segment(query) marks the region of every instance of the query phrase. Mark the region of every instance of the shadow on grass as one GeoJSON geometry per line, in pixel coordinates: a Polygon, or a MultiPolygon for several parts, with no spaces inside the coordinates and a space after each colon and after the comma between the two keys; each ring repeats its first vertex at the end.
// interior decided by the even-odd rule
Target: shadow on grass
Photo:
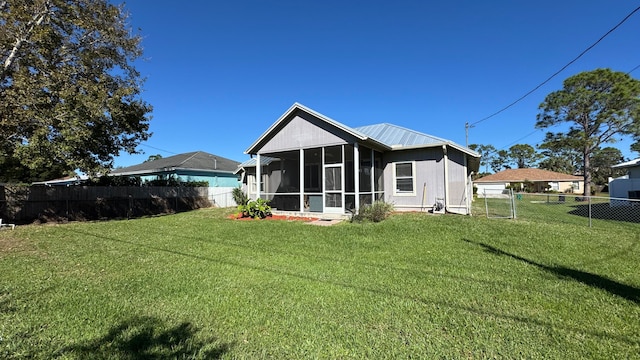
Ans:
{"type": "Polygon", "coordinates": [[[608,203],[601,203],[591,204],[591,215],[589,211],[589,204],[572,205],[573,210],[569,211],[570,214],[588,218],[590,215],[592,219],[610,220],[627,222],[640,223],[640,207],[636,206],[612,206],[608,203]]]}
{"type": "MultiPolygon", "coordinates": [[[[612,339],[636,346],[640,344],[636,339],[627,336],[613,335],[608,332],[592,331],[587,331],[568,326],[561,326],[529,317],[515,316],[473,307],[455,304],[448,301],[440,301],[428,300],[418,296],[413,296],[383,288],[376,288],[323,278],[319,278],[306,274],[253,265],[227,259],[209,257],[198,254],[192,254],[164,248],[140,244],[135,242],[94,233],[75,230],[69,230],[73,232],[97,238],[144,248],[150,251],[157,251],[178,256],[183,256],[188,258],[251,269],[259,271],[288,276],[308,281],[317,282],[378,295],[397,298],[419,302],[426,305],[435,305],[441,307],[450,308],[482,316],[488,316],[510,320],[528,324],[533,324],[547,328],[554,326],[600,338],[612,339]]],[[[226,345],[220,354],[213,358],[221,356],[231,347],[226,345]]],[[[128,357],[127,359],[142,359],[146,357],[128,357]]],[[[476,243],[469,240],[464,240],[470,243],[476,243]]],[[[237,244],[226,244],[237,246],[237,244]]]]}
{"type": "Polygon", "coordinates": [[[463,241],[480,246],[487,252],[500,256],[505,256],[533,265],[558,277],[577,281],[586,285],[606,291],[613,295],[621,297],[637,304],[640,304],[640,289],[632,286],[621,283],[603,276],[569,268],[562,266],[548,266],[504,251],[490,245],[474,241],[467,239],[463,239],[463,241]]]}
{"type": "Polygon", "coordinates": [[[147,359],[187,358],[208,359],[218,359],[232,348],[230,344],[219,344],[213,339],[202,341],[196,339],[197,329],[187,322],[182,323],[172,327],[168,327],[161,321],[152,317],[135,317],[112,327],[103,337],[68,346],[58,351],[55,357],[75,357],[81,359],[126,359],[130,360],[147,359]]]}

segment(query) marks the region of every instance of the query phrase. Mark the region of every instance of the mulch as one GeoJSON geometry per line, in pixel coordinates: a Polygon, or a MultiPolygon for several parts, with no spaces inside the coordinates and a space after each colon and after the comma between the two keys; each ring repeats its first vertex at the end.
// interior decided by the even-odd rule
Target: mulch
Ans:
{"type": "Polygon", "coordinates": [[[318,218],[287,215],[274,215],[268,216],[263,219],[256,219],[249,217],[242,217],[237,214],[233,214],[227,217],[230,219],[245,221],[256,220],[256,221],[263,220],[269,220],[290,221],[294,221],[311,222],[319,220],[318,218]]]}

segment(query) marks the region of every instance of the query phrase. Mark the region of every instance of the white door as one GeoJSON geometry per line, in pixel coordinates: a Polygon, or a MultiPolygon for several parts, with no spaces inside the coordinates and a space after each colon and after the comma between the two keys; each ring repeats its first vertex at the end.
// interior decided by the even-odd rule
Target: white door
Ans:
{"type": "Polygon", "coordinates": [[[337,213],[341,214],[344,213],[343,198],[343,187],[342,164],[332,164],[330,165],[325,165],[324,170],[324,212],[329,213],[337,213]]]}

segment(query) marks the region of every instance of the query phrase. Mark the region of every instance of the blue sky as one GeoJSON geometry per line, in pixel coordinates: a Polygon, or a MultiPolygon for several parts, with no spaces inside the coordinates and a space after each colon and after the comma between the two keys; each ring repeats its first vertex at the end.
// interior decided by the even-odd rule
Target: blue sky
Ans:
{"type": "MultiPolygon", "coordinates": [[[[386,122],[465,144],[465,122],[475,123],[505,107],[541,83],[592,44],[640,5],[640,1],[606,0],[519,1],[507,0],[477,1],[377,1],[207,1],[129,0],[125,5],[130,14],[130,26],[143,36],[144,58],[135,65],[146,80],[142,97],[154,107],[150,128],[154,135],[139,147],[145,154],[117,156],[115,166],[135,165],[155,154],[165,156],[199,150],[239,161],[249,159],[243,152],[296,101],[351,127],[386,122]]],[[[539,105],[547,94],[561,88],[564,79],[580,72],[603,68],[627,72],[640,65],[640,10],[590,51],[545,85],[512,107],[470,129],[469,143],[491,144],[499,149],[518,143],[539,144],[545,133],[534,128],[539,105]]],[[[628,157],[635,157],[628,140],[614,144],[628,157]]],[[[640,68],[630,74],[640,79],[640,68]]]]}

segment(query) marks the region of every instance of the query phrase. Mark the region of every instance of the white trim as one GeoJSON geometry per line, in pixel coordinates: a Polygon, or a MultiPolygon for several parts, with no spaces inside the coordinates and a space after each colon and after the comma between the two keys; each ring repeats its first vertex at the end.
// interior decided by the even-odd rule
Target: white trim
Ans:
{"type": "MultiPolygon", "coordinates": [[[[417,181],[416,176],[416,161],[398,161],[392,163],[393,192],[394,196],[416,196],[416,185],[417,181]],[[412,192],[407,192],[401,191],[399,192],[397,188],[397,171],[396,166],[399,164],[411,164],[412,174],[411,173],[412,185],[412,192]]],[[[371,192],[374,192],[373,188],[371,192]]]]}
{"type": "Polygon", "coordinates": [[[304,149],[300,147],[299,152],[299,184],[300,188],[299,193],[299,204],[300,212],[304,212],[306,211],[304,205],[305,205],[304,196],[305,192],[304,191],[305,179],[304,166],[305,168],[304,159],[304,149]]]}
{"type": "Polygon", "coordinates": [[[262,168],[260,159],[262,155],[258,154],[257,154],[256,177],[257,184],[256,193],[256,199],[259,199],[261,195],[261,179],[262,181],[261,172],[262,168]]]}
{"type": "Polygon", "coordinates": [[[360,179],[359,175],[360,169],[360,157],[359,144],[356,142],[353,147],[354,152],[353,156],[354,166],[354,182],[355,202],[354,206],[356,212],[359,212],[360,206],[360,188],[359,183],[360,179]]]}

